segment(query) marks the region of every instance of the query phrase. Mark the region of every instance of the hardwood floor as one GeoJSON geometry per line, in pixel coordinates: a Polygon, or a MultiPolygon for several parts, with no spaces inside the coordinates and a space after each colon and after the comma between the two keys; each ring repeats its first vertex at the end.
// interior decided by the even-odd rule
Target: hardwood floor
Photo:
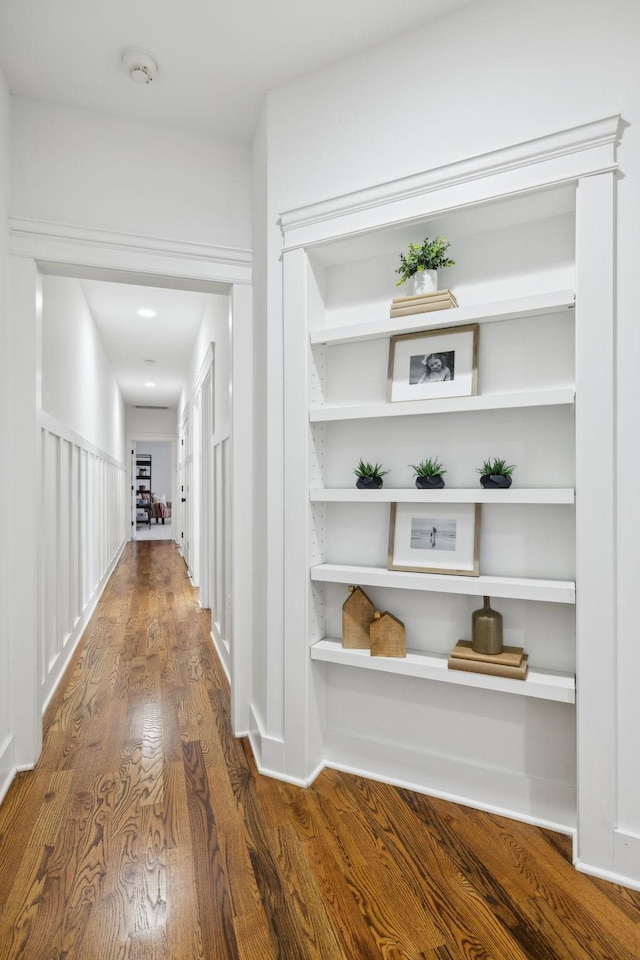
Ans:
{"type": "Polygon", "coordinates": [[[325,771],[308,790],[259,776],[247,744],[230,733],[228,686],[210,645],[208,615],[200,611],[174,543],[141,543],[129,545],[104,594],[76,658],[46,715],[44,752],[35,770],[18,776],[0,810],[0,960],[350,960],[640,960],[640,894],[578,874],[570,864],[570,841],[563,836],[335,771],[325,771]]]}

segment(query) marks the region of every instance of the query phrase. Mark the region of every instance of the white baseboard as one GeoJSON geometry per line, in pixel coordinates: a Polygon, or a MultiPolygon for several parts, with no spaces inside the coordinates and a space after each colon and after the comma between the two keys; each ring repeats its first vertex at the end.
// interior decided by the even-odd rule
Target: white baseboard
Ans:
{"type": "Polygon", "coordinates": [[[640,891],[640,880],[634,877],[631,877],[608,870],[603,870],[592,865],[585,863],[579,860],[574,860],[574,865],[577,871],[634,890],[640,891]]]}
{"type": "Polygon", "coordinates": [[[249,731],[248,736],[249,740],[257,768],[260,773],[265,776],[300,787],[309,787],[325,767],[324,763],[320,764],[307,778],[299,778],[288,775],[280,769],[275,769],[264,764],[262,757],[265,740],[256,735],[254,731],[249,731]]]}
{"type": "Polygon", "coordinates": [[[220,661],[228,681],[231,685],[231,664],[230,651],[215,622],[212,622],[212,628],[210,634],[211,639],[220,661]]]}
{"type": "Polygon", "coordinates": [[[308,787],[326,767],[323,760],[309,775],[303,778],[291,776],[285,772],[285,754],[283,738],[270,736],[265,732],[262,720],[253,703],[250,707],[250,728],[248,736],[257,767],[260,773],[278,780],[302,787],[308,787]]]}
{"type": "Polygon", "coordinates": [[[3,802],[12,783],[16,775],[21,772],[25,772],[34,769],[34,764],[19,764],[15,763],[14,749],[14,740],[13,735],[8,734],[0,746],[0,804],[3,802]]]}
{"type": "Polygon", "coordinates": [[[14,741],[13,736],[9,733],[0,745],[0,803],[2,802],[17,772],[14,755],[14,741]]]}
{"type": "Polygon", "coordinates": [[[552,830],[574,837],[576,828],[576,805],[575,790],[569,786],[527,777],[507,771],[462,762],[450,757],[424,754],[411,749],[402,749],[396,745],[344,735],[334,736],[327,742],[324,759],[325,766],[417,792],[552,830]]]}
{"type": "Polygon", "coordinates": [[[250,714],[250,727],[248,735],[257,766],[261,773],[279,779],[284,778],[284,738],[270,736],[265,732],[263,722],[254,704],[250,704],[249,708],[250,714]]]}
{"type": "Polygon", "coordinates": [[[304,778],[289,776],[286,772],[285,747],[283,739],[267,736],[259,714],[252,705],[249,738],[258,769],[262,774],[301,786],[309,786],[325,767],[384,783],[559,832],[575,838],[575,790],[565,785],[535,780],[505,771],[478,766],[474,767],[451,758],[424,755],[412,750],[403,750],[394,745],[342,736],[328,743],[321,763],[304,778]]]}

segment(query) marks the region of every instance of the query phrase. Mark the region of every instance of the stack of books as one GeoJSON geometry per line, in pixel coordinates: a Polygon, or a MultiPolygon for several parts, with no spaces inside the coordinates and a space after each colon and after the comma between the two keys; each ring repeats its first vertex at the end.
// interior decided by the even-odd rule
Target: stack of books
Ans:
{"type": "Polygon", "coordinates": [[[472,648],[470,641],[461,640],[457,643],[448,659],[448,668],[522,680],[526,679],[528,664],[528,657],[524,652],[523,648],[508,646],[504,646],[502,653],[495,655],[476,653],[472,648]]]}
{"type": "Polygon", "coordinates": [[[452,308],[458,306],[457,300],[450,290],[434,291],[435,293],[394,298],[392,302],[390,313],[390,318],[405,316],[427,312],[452,308]]]}

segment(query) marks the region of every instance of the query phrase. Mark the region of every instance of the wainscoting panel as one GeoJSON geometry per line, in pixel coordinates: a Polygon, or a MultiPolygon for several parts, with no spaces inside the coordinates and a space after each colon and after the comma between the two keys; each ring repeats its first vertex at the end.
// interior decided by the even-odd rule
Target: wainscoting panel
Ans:
{"type": "Polygon", "coordinates": [[[128,514],[127,477],[125,464],[116,460],[44,413],[41,418],[41,490],[38,521],[40,543],[38,628],[41,706],[45,707],[61,677],[86,624],[126,542],[128,514]]]}
{"type": "Polygon", "coordinates": [[[213,499],[214,505],[212,587],[212,635],[215,645],[228,676],[231,674],[232,619],[231,614],[231,565],[232,561],[231,540],[231,500],[229,436],[217,434],[213,439],[213,499]]]}

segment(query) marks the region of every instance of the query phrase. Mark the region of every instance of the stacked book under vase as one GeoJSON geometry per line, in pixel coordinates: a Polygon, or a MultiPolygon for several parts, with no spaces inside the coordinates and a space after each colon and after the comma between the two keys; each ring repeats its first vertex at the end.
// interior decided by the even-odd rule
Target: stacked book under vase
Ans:
{"type": "Polygon", "coordinates": [[[457,301],[453,293],[449,290],[440,290],[432,293],[393,298],[389,317],[394,318],[458,307],[457,301]]]}
{"type": "Polygon", "coordinates": [[[493,654],[485,654],[474,651],[472,647],[471,641],[460,640],[453,649],[448,659],[448,668],[452,669],[487,674],[521,680],[526,679],[528,664],[528,655],[524,653],[523,647],[504,646],[501,653],[493,654]]]}

